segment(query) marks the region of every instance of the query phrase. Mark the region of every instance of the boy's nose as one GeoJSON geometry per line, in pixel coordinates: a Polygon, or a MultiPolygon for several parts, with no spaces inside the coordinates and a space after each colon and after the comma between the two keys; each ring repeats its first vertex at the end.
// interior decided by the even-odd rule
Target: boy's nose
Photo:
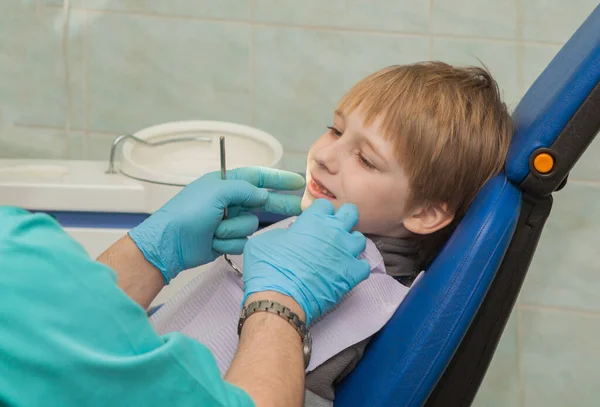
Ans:
{"type": "Polygon", "coordinates": [[[315,151],[314,158],[318,165],[326,170],[330,173],[334,174],[339,171],[339,156],[340,152],[334,147],[335,143],[328,146],[324,146],[315,151]]]}

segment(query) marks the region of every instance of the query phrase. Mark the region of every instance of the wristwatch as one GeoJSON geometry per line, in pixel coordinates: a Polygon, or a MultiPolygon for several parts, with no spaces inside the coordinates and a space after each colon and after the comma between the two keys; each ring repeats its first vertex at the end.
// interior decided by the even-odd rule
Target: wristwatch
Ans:
{"type": "Polygon", "coordinates": [[[243,307],[238,324],[238,335],[240,335],[244,323],[248,317],[257,312],[268,312],[276,314],[289,322],[296,330],[299,334],[302,340],[305,369],[308,367],[310,361],[312,349],[312,336],[305,323],[289,308],[277,302],[266,300],[261,300],[252,302],[244,307],[243,307]]]}

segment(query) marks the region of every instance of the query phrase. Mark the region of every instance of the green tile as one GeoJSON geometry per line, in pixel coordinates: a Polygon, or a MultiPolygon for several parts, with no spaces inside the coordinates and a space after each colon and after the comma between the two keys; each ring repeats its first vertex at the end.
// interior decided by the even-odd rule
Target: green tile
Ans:
{"type": "Polygon", "coordinates": [[[365,76],[388,65],[408,63],[426,60],[428,53],[428,40],[424,38],[407,38],[383,35],[276,27],[258,27],[255,33],[255,91],[256,125],[278,138],[288,151],[306,151],[331,122],[336,104],[345,91],[365,76]],[[368,57],[364,56],[367,49],[368,57]]]}
{"type": "Polygon", "coordinates": [[[86,136],[84,132],[70,132],[69,153],[67,158],[74,160],[82,160],[86,159],[85,148],[85,144],[86,136]]]}
{"type": "Polygon", "coordinates": [[[585,315],[549,310],[522,310],[520,323],[521,361],[523,371],[524,407],[577,407],[598,405],[597,387],[600,374],[600,347],[597,342],[600,335],[600,315],[585,315]]]}
{"type": "Polygon", "coordinates": [[[37,128],[4,126],[0,121],[0,158],[38,158],[43,159],[77,159],[81,158],[81,152],[80,145],[82,134],[78,132],[71,133],[70,142],[67,142],[64,130],[47,128],[37,128]]]}
{"type": "Polygon", "coordinates": [[[577,163],[575,165],[570,174],[570,180],[600,181],[600,137],[597,136],[596,138],[584,153],[577,163]]]}
{"type": "Polygon", "coordinates": [[[289,153],[285,152],[283,158],[283,163],[282,168],[289,171],[300,172],[306,172],[306,167],[307,153],[289,153]]]}
{"type": "Polygon", "coordinates": [[[440,60],[455,65],[472,65],[481,66],[480,60],[488,67],[491,73],[498,83],[502,92],[504,101],[508,106],[510,110],[514,109],[520,100],[520,95],[518,81],[517,44],[513,43],[496,42],[480,40],[470,40],[435,38],[433,44],[433,59],[440,60]]]}
{"type": "MultiPolygon", "coordinates": [[[[90,160],[101,161],[106,161],[108,166],[110,152],[112,145],[114,141],[118,136],[118,134],[105,134],[91,133],[87,135],[86,146],[86,159],[90,160]]],[[[116,160],[120,159],[117,154],[116,160]]]]}
{"type": "Polygon", "coordinates": [[[517,333],[517,316],[515,310],[507,322],[505,329],[496,349],[495,353],[474,401],[472,407],[517,407],[519,402],[520,381],[518,358],[517,333]]]}
{"type": "MultiPolygon", "coordinates": [[[[84,7],[89,9],[139,13],[150,13],[190,17],[204,17],[230,19],[250,19],[250,0],[148,0],[71,0],[72,7],[84,7]]],[[[45,4],[59,6],[63,5],[63,0],[44,0],[45,4]]]]}
{"type": "Polygon", "coordinates": [[[306,0],[302,1],[292,0],[255,0],[254,11],[254,21],[277,23],[339,28],[366,29],[385,31],[413,32],[426,33],[428,29],[429,13],[429,2],[420,0],[405,0],[401,1],[387,0],[382,1],[358,0],[306,0]]]}
{"type": "Polygon", "coordinates": [[[527,91],[533,83],[556,55],[559,51],[561,47],[557,45],[537,45],[525,44],[523,47],[523,66],[524,90],[527,91]]]}
{"type": "Polygon", "coordinates": [[[562,43],[566,42],[575,31],[579,27],[598,4],[598,0],[573,0],[569,1],[561,0],[528,0],[522,2],[523,8],[523,37],[525,40],[544,41],[550,41],[562,43]]]}
{"type": "Polygon", "coordinates": [[[250,28],[239,24],[206,22],[108,14],[94,20],[89,29],[89,78],[90,130],[113,133],[133,132],[158,123],[181,120],[222,120],[246,124],[250,122],[250,28]]]}
{"type": "MultiPolygon", "coordinates": [[[[37,9],[33,1],[18,1],[12,0],[0,2],[0,114],[16,123],[23,125],[38,125],[60,127],[65,125],[67,106],[64,64],[62,45],[62,14],[58,9],[37,9]]],[[[68,39],[68,60],[72,100],[72,126],[82,126],[84,122],[84,112],[83,93],[84,86],[82,26],[86,23],[83,13],[71,12],[68,39]]]]}
{"type": "Polygon", "coordinates": [[[435,34],[444,34],[512,39],[517,39],[517,1],[480,0],[435,0],[433,4],[432,27],[435,34]]]}
{"type": "Polygon", "coordinates": [[[598,243],[600,236],[600,187],[571,181],[564,189],[554,194],[554,204],[534,256],[520,296],[521,303],[556,307],[563,307],[594,311],[600,311],[600,253],[598,249],[598,243]]]}

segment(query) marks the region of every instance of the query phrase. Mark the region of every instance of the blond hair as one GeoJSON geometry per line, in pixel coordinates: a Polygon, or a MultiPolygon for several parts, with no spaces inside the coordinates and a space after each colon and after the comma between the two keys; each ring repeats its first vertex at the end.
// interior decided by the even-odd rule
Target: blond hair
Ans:
{"type": "Polygon", "coordinates": [[[338,109],[347,114],[357,108],[361,110],[367,126],[381,116],[381,133],[392,144],[395,152],[410,180],[409,206],[428,204],[445,204],[456,217],[462,216],[478,191],[488,179],[502,170],[513,132],[511,119],[506,106],[502,101],[497,84],[486,69],[477,67],[456,67],[440,62],[426,62],[403,66],[391,66],[370,75],[353,86],[340,101],[338,109]]]}

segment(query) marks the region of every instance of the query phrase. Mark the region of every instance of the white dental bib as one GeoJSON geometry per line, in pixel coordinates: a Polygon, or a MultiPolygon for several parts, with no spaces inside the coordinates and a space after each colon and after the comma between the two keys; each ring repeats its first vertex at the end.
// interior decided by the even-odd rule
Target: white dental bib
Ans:
{"type": "MultiPolygon", "coordinates": [[[[220,371],[224,375],[233,359],[238,343],[237,326],[243,298],[243,284],[241,279],[220,256],[211,267],[191,281],[151,316],[150,321],[159,334],[177,331],[194,338],[208,347],[215,357],[220,371]]],[[[309,328],[313,336],[312,358],[306,372],[310,372],[333,356],[345,349],[373,335],[387,323],[406,295],[409,289],[386,274],[383,259],[373,242],[368,239],[366,249],[360,256],[368,261],[371,267],[371,275],[348,293],[336,307],[315,321],[309,328]]],[[[273,228],[288,228],[296,218],[288,218],[256,233],[256,235],[273,228]]],[[[242,256],[230,256],[231,260],[242,270],[242,256]]]]}

